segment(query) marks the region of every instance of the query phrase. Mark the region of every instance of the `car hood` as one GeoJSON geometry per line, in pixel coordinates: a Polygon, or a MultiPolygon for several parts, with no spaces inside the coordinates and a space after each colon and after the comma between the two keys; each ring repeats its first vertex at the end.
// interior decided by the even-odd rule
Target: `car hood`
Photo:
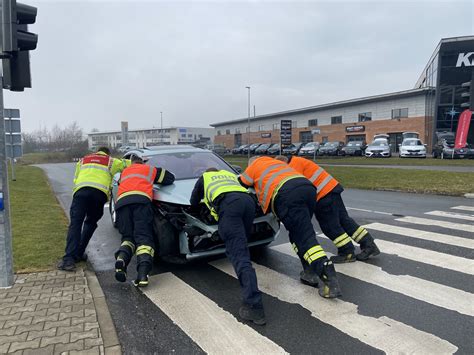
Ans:
{"type": "Polygon", "coordinates": [[[320,150],[337,150],[337,147],[321,147],[320,150]]]}
{"type": "Polygon", "coordinates": [[[372,151],[372,150],[375,151],[380,151],[389,150],[389,147],[387,146],[370,146],[370,144],[367,148],[367,150],[372,151]]]}
{"type": "Polygon", "coordinates": [[[177,180],[171,185],[164,186],[160,185],[154,185],[154,192],[153,199],[164,202],[182,205],[190,205],[190,199],[192,192],[198,178],[193,178],[195,179],[177,180]]]}
{"type": "Polygon", "coordinates": [[[425,149],[425,146],[421,145],[417,145],[415,146],[401,146],[401,149],[406,150],[411,150],[416,149],[420,150],[421,149],[425,149]]]}

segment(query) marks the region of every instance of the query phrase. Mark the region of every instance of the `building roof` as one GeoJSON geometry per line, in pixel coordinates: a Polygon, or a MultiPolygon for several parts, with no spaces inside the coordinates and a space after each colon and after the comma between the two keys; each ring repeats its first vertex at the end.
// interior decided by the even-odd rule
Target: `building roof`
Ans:
{"type": "MultiPolygon", "coordinates": [[[[388,99],[395,99],[419,95],[423,95],[428,91],[433,90],[430,88],[419,88],[408,90],[365,97],[341,101],[313,106],[297,109],[284,111],[256,116],[250,118],[251,121],[263,119],[269,119],[279,117],[317,111],[327,109],[342,107],[357,104],[368,103],[388,99]]],[[[235,123],[248,122],[248,117],[210,124],[213,127],[217,127],[235,123]]]]}
{"type": "MultiPolygon", "coordinates": [[[[172,126],[167,126],[169,127],[164,126],[163,129],[164,130],[186,129],[212,129],[209,127],[204,127],[172,126]]],[[[94,135],[115,134],[121,134],[122,130],[112,130],[110,131],[106,131],[90,132],[86,134],[88,135],[94,135]]],[[[161,127],[150,127],[148,128],[134,129],[130,129],[126,132],[130,133],[133,133],[146,131],[155,130],[161,130],[161,127]]]]}

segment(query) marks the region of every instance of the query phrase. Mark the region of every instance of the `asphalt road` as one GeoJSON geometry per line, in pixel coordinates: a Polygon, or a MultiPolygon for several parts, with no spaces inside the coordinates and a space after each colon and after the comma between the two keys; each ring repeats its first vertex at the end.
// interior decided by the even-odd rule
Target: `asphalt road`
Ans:
{"type": "MultiPolygon", "coordinates": [[[[113,255],[120,242],[120,236],[112,226],[107,210],[86,252],[102,286],[125,353],[275,353],[280,352],[303,353],[405,353],[474,353],[472,328],[474,311],[474,202],[464,198],[347,189],[342,195],[353,219],[367,226],[375,237],[382,252],[380,256],[366,263],[359,262],[337,266],[343,297],[339,300],[325,300],[319,297],[314,289],[299,283],[300,263],[289,250],[286,231],[269,248],[253,255],[260,287],[263,292],[268,324],[264,327],[248,326],[238,320],[239,287],[225,259],[206,260],[188,265],[156,265],[150,288],[144,293],[127,283],[117,283],[113,276],[113,255]]],[[[52,186],[63,206],[68,209],[72,199],[71,192],[74,164],[48,164],[40,166],[47,172],[52,186]]],[[[334,254],[335,248],[329,240],[320,236],[321,245],[334,254]]],[[[134,274],[133,264],[130,269],[131,278],[134,274]]]]}

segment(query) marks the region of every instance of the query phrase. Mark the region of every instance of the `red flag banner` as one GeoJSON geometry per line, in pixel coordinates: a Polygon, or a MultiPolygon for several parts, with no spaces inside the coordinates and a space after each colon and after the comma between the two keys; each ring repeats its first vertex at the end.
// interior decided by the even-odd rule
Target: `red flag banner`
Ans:
{"type": "Polygon", "coordinates": [[[469,129],[472,113],[473,112],[468,109],[467,109],[461,113],[458,124],[455,141],[455,149],[464,148],[466,145],[467,141],[467,137],[469,129]]]}

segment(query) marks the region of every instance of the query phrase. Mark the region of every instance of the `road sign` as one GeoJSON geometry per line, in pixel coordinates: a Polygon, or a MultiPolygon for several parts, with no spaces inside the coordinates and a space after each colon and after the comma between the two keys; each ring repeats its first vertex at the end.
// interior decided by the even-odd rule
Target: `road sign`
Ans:
{"type": "Polygon", "coordinates": [[[7,158],[17,158],[22,156],[21,137],[20,109],[3,109],[5,126],[5,136],[6,152],[7,158]]]}
{"type": "MultiPolygon", "coordinates": [[[[21,133],[21,124],[19,119],[8,119],[6,118],[5,121],[5,131],[7,134],[12,133],[21,133]]],[[[9,116],[4,116],[4,117],[8,117],[9,116]]]]}
{"type": "Polygon", "coordinates": [[[280,132],[280,138],[281,146],[284,147],[288,146],[292,144],[292,121],[290,120],[281,120],[280,127],[281,127],[280,132]]]}
{"type": "Polygon", "coordinates": [[[20,118],[20,110],[18,109],[4,109],[4,117],[7,118],[20,118]]]}

